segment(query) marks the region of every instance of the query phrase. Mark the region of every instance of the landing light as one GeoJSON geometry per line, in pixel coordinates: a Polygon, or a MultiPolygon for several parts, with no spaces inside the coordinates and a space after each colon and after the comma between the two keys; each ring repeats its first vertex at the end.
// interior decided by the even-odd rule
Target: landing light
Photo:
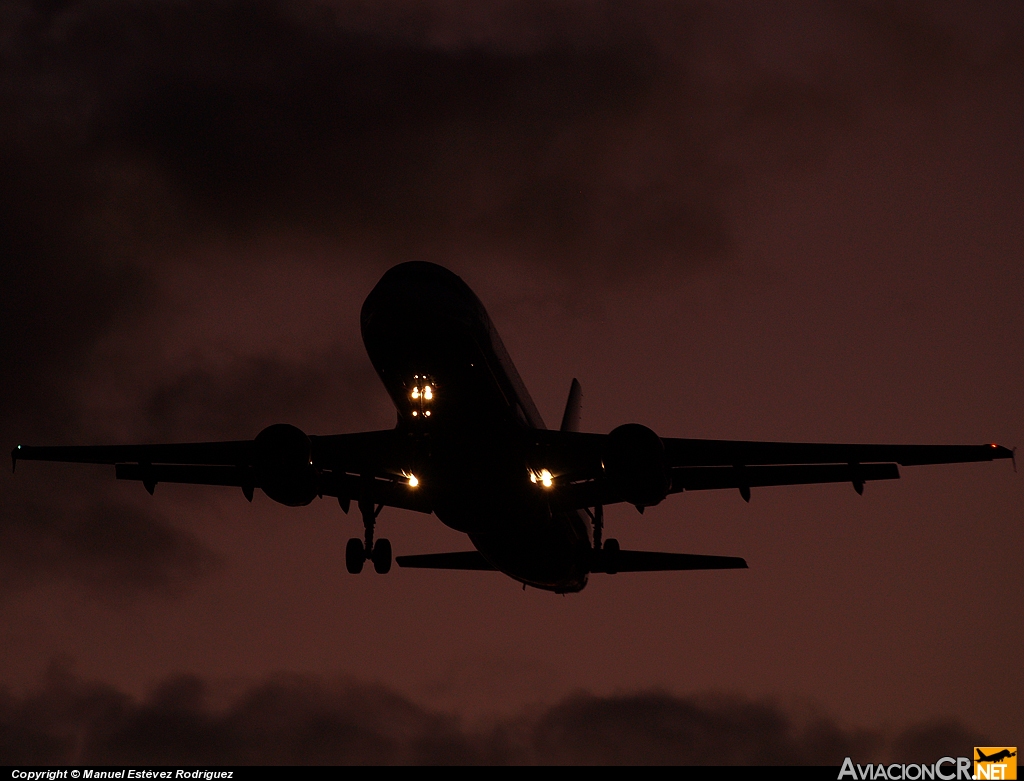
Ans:
{"type": "Polygon", "coordinates": [[[414,385],[409,392],[410,407],[414,408],[413,416],[426,418],[431,416],[429,408],[436,395],[436,383],[432,376],[416,374],[412,377],[414,385]]]}
{"type": "Polygon", "coordinates": [[[542,469],[539,471],[530,470],[529,473],[530,481],[535,484],[539,482],[545,488],[549,488],[553,487],[553,477],[548,469],[542,469]]]}
{"type": "Polygon", "coordinates": [[[408,477],[408,485],[412,488],[416,488],[419,484],[418,478],[414,475],[410,474],[408,477]]]}

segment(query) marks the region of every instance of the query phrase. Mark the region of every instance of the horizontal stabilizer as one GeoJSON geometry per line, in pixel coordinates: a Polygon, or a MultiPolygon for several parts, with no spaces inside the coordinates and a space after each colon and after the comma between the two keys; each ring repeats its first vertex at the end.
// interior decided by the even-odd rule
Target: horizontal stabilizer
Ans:
{"type": "Polygon", "coordinates": [[[495,567],[488,562],[480,552],[476,551],[399,556],[395,558],[396,563],[402,568],[421,568],[459,570],[494,571],[495,567]]]}
{"type": "Polygon", "coordinates": [[[639,572],[726,569],[748,568],[744,558],[644,551],[617,550],[609,548],[595,552],[591,568],[592,572],[613,574],[621,572],[639,572]]]}

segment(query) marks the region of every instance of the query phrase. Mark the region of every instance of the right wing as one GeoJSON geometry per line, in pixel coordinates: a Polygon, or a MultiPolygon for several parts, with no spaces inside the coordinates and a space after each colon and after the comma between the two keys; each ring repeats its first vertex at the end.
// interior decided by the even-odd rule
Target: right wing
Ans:
{"type": "MultiPolygon", "coordinates": [[[[660,438],[668,480],[668,494],[695,490],[738,489],[747,501],[752,487],[841,482],[851,483],[859,493],[868,481],[900,478],[899,466],[990,461],[1014,458],[1013,450],[994,444],[978,445],[897,445],[802,443],[660,438]]],[[[627,501],[606,473],[605,464],[612,446],[609,435],[542,430],[528,433],[535,463],[551,464],[551,472],[559,478],[551,503],[562,509],[578,509],[627,501]]]]}
{"type": "Polygon", "coordinates": [[[666,461],[671,469],[671,492],[726,488],[738,488],[748,500],[750,487],[837,482],[850,482],[860,494],[866,481],[900,478],[898,466],[911,466],[988,461],[1012,457],[1012,451],[997,445],[890,445],[763,442],[664,438],[666,461]]]}

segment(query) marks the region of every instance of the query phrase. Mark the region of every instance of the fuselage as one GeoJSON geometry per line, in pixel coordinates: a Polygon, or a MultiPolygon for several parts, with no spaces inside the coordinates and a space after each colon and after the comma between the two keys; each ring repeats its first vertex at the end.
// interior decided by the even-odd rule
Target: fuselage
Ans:
{"type": "Polygon", "coordinates": [[[558,592],[577,592],[586,585],[591,543],[587,517],[578,511],[552,512],[546,499],[541,464],[530,463],[524,432],[545,426],[480,300],[457,275],[437,265],[412,261],[389,270],[365,300],[361,315],[362,336],[370,359],[394,403],[398,416],[398,429],[413,443],[419,489],[428,494],[436,515],[445,524],[468,535],[474,546],[498,569],[525,584],[558,592]]]}

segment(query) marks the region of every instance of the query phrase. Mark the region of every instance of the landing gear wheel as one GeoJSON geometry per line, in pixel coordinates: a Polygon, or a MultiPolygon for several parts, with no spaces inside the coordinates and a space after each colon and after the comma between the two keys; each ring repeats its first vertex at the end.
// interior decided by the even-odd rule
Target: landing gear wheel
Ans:
{"type": "Polygon", "coordinates": [[[348,572],[352,574],[359,574],[362,570],[366,558],[363,543],[363,541],[357,538],[352,538],[347,542],[345,559],[348,572]]]}
{"type": "Polygon", "coordinates": [[[618,556],[620,549],[619,542],[613,538],[605,541],[603,547],[603,554],[607,574],[616,574],[618,571],[618,556]]]}
{"type": "Polygon", "coordinates": [[[379,539],[374,546],[371,556],[375,572],[379,574],[385,574],[390,571],[392,563],[392,548],[388,539],[379,539]]]}

